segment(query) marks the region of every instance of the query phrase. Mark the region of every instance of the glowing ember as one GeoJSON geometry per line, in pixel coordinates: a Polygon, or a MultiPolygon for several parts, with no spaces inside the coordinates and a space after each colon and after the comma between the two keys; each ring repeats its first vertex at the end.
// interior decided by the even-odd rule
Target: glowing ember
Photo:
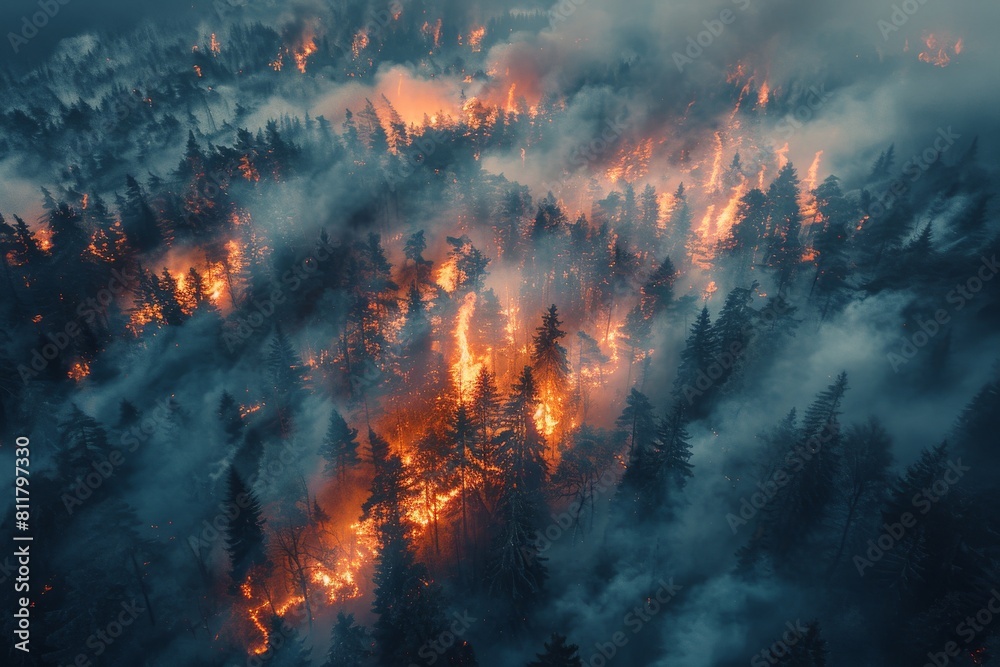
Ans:
{"type": "Polygon", "coordinates": [[[40,249],[44,252],[48,253],[53,248],[52,237],[52,230],[47,226],[40,226],[34,233],[40,249]]]}
{"type": "Polygon", "coordinates": [[[945,67],[949,65],[951,61],[951,56],[961,54],[963,47],[963,39],[956,40],[946,35],[938,35],[931,33],[924,35],[924,42],[926,49],[917,56],[920,61],[939,67],[945,67]]]}
{"type": "Polygon", "coordinates": [[[480,52],[482,40],[485,34],[485,27],[481,26],[473,29],[468,36],[468,42],[473,52],[480,52]]]}
{"type": "Polygon", "coordinates": [[[626,143],[620,150],[614,166],[608,169],[606,173],[609,180],[613,183],[620,181],[631,183],[640,179],[648,172],[649,162],[652,156],[653,139],[644,139],[633,145],[626,143]]]}
{"type": "Polygon", "coordinates": [[[762,84],[759,90],[758,97],[758,104],[763,107],[767,105],[770,95],[770,88],[768,82],[765,80],[762,84]]]}
{"type": "Polygon", "coordinates": [[[294,57],[297,67],[301,73],[306,73],[306,68],[308,57],[317,51],[317,46],[312,36],[305,39],[301,47],[294,52],[294,57]]]}
{"type": "Polygon", "coordinates": [[[260,176],[257,170],[250,161],[249,156],[245,155],[240,158],[238,167],[242,175],[247,181],[256,182],[260,181],[260,176]]]}
{"type": "Polygon", "coordinates": [[[80,382],[90,374],[90,368],[89,363],[83,360],[81,360],[74,363],[69,370],[67,374],[69,378],[77,382],[80,382]]]}
{"type": "Polygon", "coordinates": [[[361,52],[369,46],[369,38],[366,29],[362,29],[354,35],[352,42],[352,52],[355,59],[359,57],[361,52]]]}

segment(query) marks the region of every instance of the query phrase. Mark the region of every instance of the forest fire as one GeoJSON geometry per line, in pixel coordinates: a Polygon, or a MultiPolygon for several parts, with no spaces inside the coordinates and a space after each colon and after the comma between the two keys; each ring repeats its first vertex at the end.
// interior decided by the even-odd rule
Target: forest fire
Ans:
{"type": "Polygon", "coordinates": [[[485,26],[480,26],[472,29],[468,36],[468,43],[473,52],[480,52],[482,41],[486,31],[485,26]]]}
{"type": "Polygon", "coordinates": [[[369,44],[369,38],[366,30],[362,29],[355,34],[352,40],[352,44],[351,48],[354,58],[359,59],[361,52],[367,48],[369,44]]]}
{"type": "MultiPolygon", "coordinates": [[[[455,667],[593,664],[592,637],[613,636],[625,610],[659,598],[649,587],[683,582],[684,601],[649,617],[645,639],[616,646],[621,664],[745,664],[749,648],[770,645],[789,603],[815,619],[776,664],[823,667],[831,656],[861,664],[917,663],[969,608],[1000,565],[996,518],[968,507],[993,507],[999,458],[984,445],[998,429],[998,377],[981,355],[996,347],[1000,292],[983,278],[974,303],[924,326],[956,279],[973,275],[1000,245],[990,107],[967,114],[925,95],[932,78],[946,101],[961,99],[981,62],[975,30],[955,14],[940,23],[929,6],[914,24],[950,27],[923,35],[901,19],[844,32],[853,12],[785,11],[780,22],[737,1],[715,18],[694,3],[529,5],[342,2],[256,3],[142,28],[55,34],[31,45],[57,54],[22,73],[17,59],[0,79],[0,164],[6,177],[0,228],[1,436],[36,440],[33,486],[55,510],[28,517],[41,545],[31,619],[38,655],[68,664],[127,599],[146,615],[104,651],[110,664],[246,664],[294,667],[440,664],[455,667]],[[961,458],[977,464],[862,580],[860,562],[886,522],[961,458]],[[960,129],[959,147],[904,184],[909,155],[932,120],[960,129]],[[870,645],[844,643],[861,627],[875,629],[870,645]],[[465,637],[451,625],[461,612],[478,624],[465,637]],[[826,593],[854,598],[846,620],[826,593]],[[772,486],[765,509],[745,500],[772,486]]],[[[994,636],[967,646],[967,660],[987,664],[994,636]]]]}
{"type": "Polygon", "coordinates": [[[476,307],[476,292],[470,292],[464,298],[459,310],[455,332],[455,341],[458,348],[458,358],[454,366],[455,382],[459,392],[459,400],[463,401],[472,395],[476,380],[484,366],[484,360],[475,358],[470,348],[468,338],[470,323],[476,307]]]}
{"type": "Polygon", "coordinates": [[[924,35],[923,40],[926,50],[919,52],[918,59],[922,62],[939,67],[946,67],[951,63],[952,57],[961,54],[963,47],[963,40],[954,38],[944,34],[928,33],[924,35]]]}
{"type": "Polygon", "coordinates": [[[86,378],[90,373],[90,365],[84,360],[80,360],[73,363],[68,373],[68,377],[76,382],[80,382],[86,378]]]}

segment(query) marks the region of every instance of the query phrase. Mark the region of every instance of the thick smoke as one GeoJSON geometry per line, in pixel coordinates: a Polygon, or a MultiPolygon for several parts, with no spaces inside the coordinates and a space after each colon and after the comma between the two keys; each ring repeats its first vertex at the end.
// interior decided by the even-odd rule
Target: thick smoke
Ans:
{"type": "MultiPolygon", "coordinates": [[[[330,287],[362,270],[348,251],[379,233],[398,289],[390,304],[369,304],[396,328],[408,286],[420,282],[420,265],[403,251],[410,234],[426,232],[434,326],[443,331],[410,371],[429,378],[455,353],[459,289],[443,288],[450,251],[464,234],[492,259],[479,293],[491,288],[516,338],[490,361],[509,391],[545,306],[569,293],[558,276],[577,259],[543,235],[521,234],[531,257],[499,256],[495,221],[518,195],[532,204],[515,216],[525,231],[550,192],[570,225],[582,214],[594,223],[609,192],[655,186],[661,227],[674,215],[678,185],[686,185],[695,230],[717,224],[733,192],[771,184],[787,161],[814,187],[833,174],[852,203],[881,198],[899,182],[913,189],[908,227],[877,262],[858,266],[875,248],[854,246],[845,300],[828,311],[816,305],[808,277],[789,288],[762,262],[741,275],[722,253],[701,263],[677,256],[676,306],[655,321],[643,359],[611,365],[587,418],[611,430],[632,388],[643,391],[661,417],[668,413],[685,342],[703,304],[716,322],[729,291],[755,282],[751,307],[762,312],[780,291],[795,304],[798,327],[766,356],[748,358],[746,384],[715,397],[707,413],[687,424],[695,473],[670,514],[636,529],[621,525],[616,495],[627,454],[607,466],[615,482],[599,488],[582,537],[562,525],[568,500],[552,493],[540,525],[550,578],[526,628],[511,630],[494,619],[501,607],[480,588],[464,592],[465,565],[435,564],[449,610],[468,604],[478,618],[467,634],[481,665],[521,665],[532,659],[552,632],[567,634],[586,665],[735,665],[750,662],[791,627],[819,620],[835,665],[889,660],[865,613],[881,604],[846,590],[823,599],[821,584],[771,564],[741,571],[733,554],[760,535],[754,522],[734,531],[728,518],[760,486],[770,432],[793,407],[801,418],[815,397],[846,371],[849,388],[839,408],[842,431],[876,415],[892,438],[893,473],[902,472],[926,450],[955,437],[955,421],[983,385],[996,381],[996,288],[991,284],[957,308],[953,290],[975,276],[996,247],[996,204],[986,196],[974,234],[965,222],[995,178],[1000,140],[993,117],[1000,104],[994,36],[1000,5],[968,2],[849,3],[564,0],[550,7],[508,2],[190,2],[182,6],[115,0],[68,0],[28,37],[38,2],[19,0],[0,9],[6,39],[0,147],[0,211],[9,225],[17,214],[41,234],[53,212],[39,188],[82,210],[78,195],[100,196],[121,215],[128,175],[137,178],[163,228],[182,219],[163,192],[194,201],[181,175],[190,135],[202,155],[252,155],[273,172],[225,176],[226,204],[253,222],[225,223],[226,235],[173,237],[135,254],[155,275],[223,263],[228,241],[242,246],[244,289],[222,286],[214,308],[126,336],[138,286],[109,306],[106,338],[93,341],[88,377],[77,385],[61,375],[24,382],[18,369],[51,329],[23,309],[64,300],[62,291],[40,297],[20,284],[3,298],[4,334],[5,437],[25,430],[55,453],[64,434],[59,425],[76,406],[118,435],[122,401],[127,398],[152,424],[121,475],[101,482],[108,496],[131,507],[166,548],[143,589],[157,602],[160,627],[124,640],[155,643],[157,664],[236,664],[226,647],[206,658],[207,631],[240,625],[239,592],[226,589],[228,559],[220,541],[193,555],[187,542],[217,515],[230,470],[240,466],[248,446],[226,440],[218,408],[223,391],[233,395],[242,413],[242,444],[255,432],[265,440],[260,501],[275,527],[322,504],[343,546],[367,496],[368,471],[332,484],[317,453],[333,408],[343,411],[365,450],[371,423],[390,430],[393,441],[412,438],[395,419],[423,397],[384,388],[398,368],[354,367],[336,378],[330,359],[346,350],[349,290],[330,287]],[[291,437],[264,373],[280,331],[310,365],[291,437]],[[512,121],[503,141],[456,133],[473,99],[512,121]],[[948,266],[884,268],[919,239],[931,224],[934,250],[951,258],[948,266]],[[956,324],[900,363],[898,353],[942,309],[956,324]],[[739,152],[746,168],[739,186],[709,183],[739,152]],[[393,124],[410,131],[413,144],[389,151],[393,124]],[[320,234],[328,234],[343,253],[317,260],[320,234]],[[873,165],[892,146],[897,159],[890,171],[873,177],[873,165]],[[295,266],[319,268],[294,284],[284,279],[295,266]],[[233,345],[221,338],[240,324],[252,332],[233,345]],[[276,134],[297,145],[278,160],[276,134]],[[387,146],[376,158],[350,144],[356,143],[387,146]],[[282,463],[275,442],[302,455],[282,463]],[[487,27],[481,49],[469,43],[478,26],[487,27]],[[285,305],[261,308],[271,288],[285,305]],[[289,511],[282,499],[307,499],[289,511]]],[[[571,312],[564,324],[572,364],[580,331],[616,332],[663,253],[655,243],[643,266],[600,313],[571,312]]],[[[316,610],[316,622],[296,625],[321,666],[338,609],[373,625],[369,583],[363,595],[316,610]]],[[[870,203],[858,209],[856,233],[891,216],[870,203]]],[[[65,502],[54,491],[39,523],[60,524],[65,502]]],[[[29,664],[65,664],[86,647],[74,645],[29,664]]],[[[40,471],[55,475],[64,452],[38,455],[40,471]]],[[[53,564],[72,564],[75,546],[67,542],[53,553],[53,564]]],[[[439,402],[455,401],[451,376],[439,402]]]]}

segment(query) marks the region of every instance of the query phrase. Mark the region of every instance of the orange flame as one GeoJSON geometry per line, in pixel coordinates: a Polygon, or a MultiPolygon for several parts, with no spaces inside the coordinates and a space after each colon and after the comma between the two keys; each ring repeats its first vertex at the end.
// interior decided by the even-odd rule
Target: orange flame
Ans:
{"type": "Polygon", "coordinates": [[[924,36],[924,42],[927,50],[922,52],[918,55],[918,59],[923,62],[939,67],[945,67],[949,65],[951,61],[950,51],[952,55],[957,55],[961,53],[965,44],[962,39],[952,42],[952,38],[946,35],[937,35],[933,33],[929,33],[924,36]]]}
{"type": "Polygon", "coordinates": [[[81,360],[74,363],[69,370],[67,374],[69,378],[77,382],[80,382],[90,374],[90,364],[84,360],[81,360]]]}
{"type": "Polygon", "coordinates": [[[480,26],[473,29],[468,36],[468,42],[473,52],[481,52],[481,45],[485,32],[485,27],[480,26]]]}
{"type": "Polygon", "coordinates": [[[458,350],[458,358],[453,367],[455,381],[461,399],[471,395],[475,385],[476,379],[484,365],[485,360],[476,358],[469,346],[468,335],[471,319],[475,311],[476,301],[476,292],[469,292],[464,298],[459,310],[455,335],[455,339],[458,350]]]}

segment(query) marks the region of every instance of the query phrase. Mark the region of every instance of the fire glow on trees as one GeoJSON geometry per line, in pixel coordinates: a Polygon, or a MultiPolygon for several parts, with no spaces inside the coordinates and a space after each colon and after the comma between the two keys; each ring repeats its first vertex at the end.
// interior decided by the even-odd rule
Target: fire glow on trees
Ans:
{"type": "Polygon", "coordinates": [[[939,67],[946,67],[951,63],[952,57],[961,54],[964,46],[962,38],[957,39],[946,34],[926,33],[923,38],[925,49],[918,54],[919,61],[939,67]]]}
{"type": "MultiPolygon", "coordinates": [[[[622,387],[647,374],[657,344],[650,336],[657,313],[652,295],[664,285],[642,285],[665,255],[683,262],[686,295],[702,303],[719,299],[720,283],[713,275],[755,203],[767,196],[787,207],[761,207],[766,238],[753,250],[753,271],[785,251],[782,242],[804,228],[802,247],[789,244],[792,264],[815,265],[822,257],[811,244],[826,222],[815,192],[822,182],[823,150],[816,151],[799,188],[789,157],[801,147],[758,137],[752,121],[781,101],[782,91],[740,63],[730,74],[724,122],[701,134],[690,131],[690,147],[679,151],[668,132],[627,129],[614,149],[595,156],[584,174],[565,179],[565,193],[542,200],[537,213],[523,203],[529,198],[498,176],[499,204],[484,210],[459,185],[458,175],[421,166],[418,178],[433,181],[443,175],[454,181],[455,215],[443,217],[427,240],[405,242],[406,262],[395,261],[405,240],[401,231],[346,242],[341,263],[349,275],[325,274],[322,280],[353,285],[323,307],[345,315],[342,323],[308,335],[303,362],[283,364],[310,390],[347,385],[349,425],[369,429],[372,459],[356,464],[355,476],[331,481],[302,480],[328,493],[337,486],[365,488],[379,435],[413,484],[401,503],[409,537],[422,558],[436,567],[458,556],[459,530],[473,532],[496,520],[502,507],[495,480],[509,473],[510,438],[536,439],[548,467],[557,468],[581,425],[613,422],[612,408],[625,398],[622,387]],[[522,434],[511,434],[516,399],[522,434]],[[656,171],[664,163],[676,166],[667,178],[656,171]],[[567,201],[587,202],[590,208],[571,209],[567,201]],[[549,305],[550,293],[571,304],[549,305]]],[[[257,239],[249,211],[227,198],[231,191],[257,192],[283,186],[286,164],[274,156],[290,145],[270,126],[267,140],[241,135],[239,148],[218,151],[228,160],[219,198],[203,196],[207,168],[194,153],[184,210],[194,219],[211,218],[217,227],[208,235],[175,242],[172,228],[136,295],[129,295],[129,328],[137,338],[210,308],[229,325],[256,296],[251,268],[273,259],[265,249],[275,238],[257,239]]],[[[412,94],[418,85],[401,70],[362,113],[349,115],[334,144],[364,178],[378,183],[377,167],[406,157],[428,140],[465,146],[476,161],[496,145],[516,137],[522,164],[529,163],[565,100],[543,100],[538,76],[499,69],[468,79],[469,97],[412,94]]],[[[253,654],[265,654],[271,642],[270,620],[300,608],[309,613],[371,596],[371,577],[382,548],[373,519],[358,519],[358,503],[338,496],[336,518],[313,518],[288,536],[279,502],[263,505],[275,569],[252,573],[239,583],[239,612],[230,625],[253,654]],[[306,545],[294,554],[287,545],[306,545]]],[[[117,220],[89,235],[88,258],[113,265],[135,242],[117,220]]],[[[271,66],[280,71],[288,56],[302,75],[318,48],[315,29],[286,40],[271,66]]],[[[285,409],[279,396],[263,395],[237,407],[239,422],[254,425],[285,409]]],[[[351,55],[357,60],[378,45],[379,35],[364,28],[352,34],[351,55]]],[[[35,232],[43,254],[58,249],[53,229],[45,224],[35,232]]],[[[65,373],[77,383],[89,378],[91,361],[80,358],[65,373]]],[[[439,49],[444,28],[440,20],[424,23],[424,37],[439,49]]],[[[465,45],[480,53],[487,29],[470,28],[465,45]]],[[[163,228],[177,223],[157,204],[163,228]]],[[[324,513],[319,499],[315,508],[298,509],[308,515],[324,513]]],[[[84,194],[80,206],[85,212],[97,205],[84,194]]],[[[221,49],[213,33],[208,51],[218,55],[221,49]]],[[[295,431],[282,420],[282,438],[295,431]]],[[[613,459],[624,465],[623,449],[613,459]]]]}

